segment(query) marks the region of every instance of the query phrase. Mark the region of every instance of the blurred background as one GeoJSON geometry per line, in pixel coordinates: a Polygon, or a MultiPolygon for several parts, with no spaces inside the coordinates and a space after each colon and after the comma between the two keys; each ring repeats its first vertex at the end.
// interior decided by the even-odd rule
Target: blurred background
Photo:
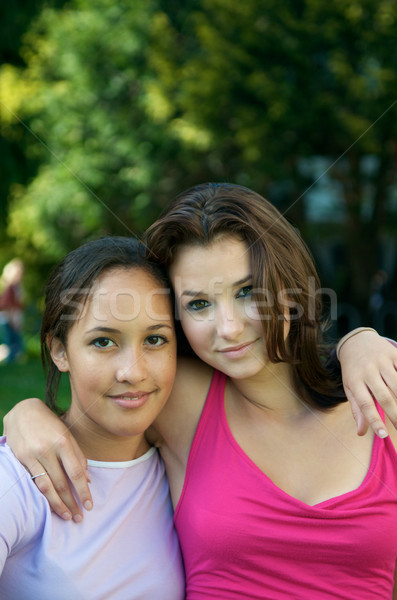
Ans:
{"type": "MultiPolygon", "coordinates": [[[[324,287],[335,290],[338,300],[329,335],[335,340],[354,326],[373,326],[383,335],[397,339],[397,3],[393,0],[190,0],[51,0],[17,0],[0,5],[0,271],[16,258],[23,262],[23,277],[16,290],[23,350],[16,347],[15,358],[10,358],[8,337],[1,323],[0,410],[29,395],[43,395],[44,381],[38,356],[38,336],[43,284],[50,269],[64,254],[83,242],[104,234],[139,235],[156,218],[169,199],[187,187],[207,181],[227,181],[249,186],[271,200],[299,230],[313,252],[324,287]]],[[[8,284],[2,277],[3,292],[8,284]]]]}

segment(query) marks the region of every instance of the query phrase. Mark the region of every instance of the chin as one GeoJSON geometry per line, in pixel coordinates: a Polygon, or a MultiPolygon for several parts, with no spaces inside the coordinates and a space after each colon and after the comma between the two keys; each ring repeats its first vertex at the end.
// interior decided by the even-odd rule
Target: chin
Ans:
{"type": "Polygon", "coordinates": [[[262,372],[265,366],[265,363],[257,363],[249,365],[240,365],[236,364],[228,365],[211,365],[216,369],[222,372],[229,377],[237,380],[250,378],[255,376],[262,372]]]}

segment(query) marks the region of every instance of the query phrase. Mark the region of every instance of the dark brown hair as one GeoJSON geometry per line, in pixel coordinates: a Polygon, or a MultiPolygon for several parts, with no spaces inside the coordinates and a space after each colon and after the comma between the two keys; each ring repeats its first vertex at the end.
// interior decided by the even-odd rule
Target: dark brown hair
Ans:
{"type": "Polygon", "coordinates": [[[168,287],[168,281],[164,270],[158,265],[154,264],[145,257],[146,249],[142,244],[133,238],[110,236],[86,243],[71,252],[55,267],[48,281],[45,292],[45,307],[41,329],[41,359],[47,375],[45,401],[58,414],[62,412],[56,405],[56,399],[61,373],[51,359],[49,347],[53,338],[58,337],[62,343],[66,345],[68,333],[74,321],[73,316],[78,313],[87,300],[91,289],[98,277],[106,271],[115,268],[139,268],[150,274],[161,286],[168,287]]]}
{"type": "Polygon", "coordinates": [[[262,321],[268,357],[271,362],[289,362],[293,368],[294,384],[297,391],[308,403],[323,409],[331,408],[345,399],[341,386],[340,373],[335,364],[329,357],[329,349],[323,344],[322,335],[324,325],[319,279],[310,252],[296,230],[280,213],[274,206],[254,191],[238,185],[206,183],[187,190],[174,199],[155,223],[148,229],[145,240],[151,259],[167,268],[171,266],[178,250],[182,245],[207,245],[223,234],[236,236],[247,244],[252,272],[254,295],[262,321]],[[290,308],[291,325],[286,344],[284,340],[284,316],[287,301],[290,308]],[[287,296],[280,296],[284,290],[287,296]]]}

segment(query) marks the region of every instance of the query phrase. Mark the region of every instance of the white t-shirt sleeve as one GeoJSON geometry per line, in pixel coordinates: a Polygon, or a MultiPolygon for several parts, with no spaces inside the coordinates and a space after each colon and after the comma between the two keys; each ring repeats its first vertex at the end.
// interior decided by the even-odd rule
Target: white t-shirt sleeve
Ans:
{"type": "Polygon", "coordinates": [[[30,476],[13,455],[10,450],[4,443],[4,438],[0,438],[0,573],[2,573],[5,562],[10,554],[23,544],[28,542],[33,532],[29,526],[32,522],[32,517],[36,512],[34,508],[35,501],[32,492],[30,476]]]}

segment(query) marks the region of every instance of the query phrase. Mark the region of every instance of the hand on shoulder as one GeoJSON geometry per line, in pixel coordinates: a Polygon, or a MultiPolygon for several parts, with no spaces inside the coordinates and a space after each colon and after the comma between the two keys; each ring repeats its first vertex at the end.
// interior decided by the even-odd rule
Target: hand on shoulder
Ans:
{"type": "Polygon", "coordinates": [[[358,328],[340,340],[339,345],[339,353],[342,370],[344,390],[349,401],[356,421],[359,435],[365,434],[369,425],[379,437],[384,437],[397,426],[397,344],[378,335],[376,331],[366,328],[358,328]],[[375,397],[390,419],[386,424],[386,429],[374,404],[375,397]]]}

